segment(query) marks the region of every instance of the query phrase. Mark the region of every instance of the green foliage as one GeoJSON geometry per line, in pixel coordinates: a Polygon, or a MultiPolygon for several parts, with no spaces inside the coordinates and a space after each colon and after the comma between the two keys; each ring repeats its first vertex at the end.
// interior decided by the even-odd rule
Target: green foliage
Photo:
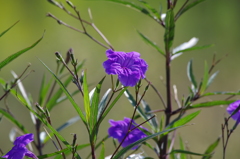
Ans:
{"type": "Polygon", "coordinates": [[[205,108],[213,106],[222,105],[228,105],[234,102],[235,101],[237,100],[231,100],[227,101],[223,100],[224,101],[214,101],[206,102],[195,104],[192,105],[187,108],[187,109],[196,108],[205,107],[205,108]]]}
{"type": "Polygon", "coordinates": [[[153,47],[161,54],[165,56],[165,53],[153,42],[147,38],[147,37],[137,30],[138,33],[146,43],[151,45],[153,47]]]}
{"type": "Polygon", "coordinates": [[[0,63],[0,70],[9,63],[15,59],[19,56],[31,49],[37,45],[43,38],[43,36],[33,44],[30,46],[15,53],[11,55],[1,62],[0,63]]]}
{"type": "Polygon", "coordinates": [[[202,154],[188,151],[184,150],[178,150],[176,149],[172,151],[171,154],[174,153],[186,154],[200,156],[210,156],[207,154],[202,154]]]}
{"type": "Polygon", "coordinates": [[[205,154],[209,154],[209,156],[203,156],[202,159],[211,159],[213,155],[213,152],[218,145],[220,141],[220,137],[218,138],[217,139],[214,143],[213,143],[210,145],[209,146],[204,153],[205,154]]]}
{"type": "Polygon", "coordinates": [[[74,100],[70,93],[68,91],[60,80],[50,69],[51,68],[46,67],[48,66],[40,60],[40,61],[51,74],[54,78],[55,80],[61,88],[62,90],[68,98],[71,103],[80,117],[84,124],[87,126],[87,121],[85,116],[82,111],[74,100]]]}
{"type": "Polygon", "coordinates": [[[26,134],[30,132],[23,126],[25,125],[23,125],[14,118],[10,113],[5,110],[1,108],[0,109],[0,113],[13,123],[15,125],[23,132],[26,134]]]}
{"type": "Polygon", "coordinates": [[[190,81],[194,87],[194,90],[193,90],[195,93],[198,86],[197,83],[195,79],[195,77],[193,73],[192,62],[192,61],[191,59],[188,63],[187,70],[187,75],[190,81]]]}
{"type": "Polygon", "coordinates": [[[97,159],[104,159],[105,157],[105,150],[104,141],[102,144],[102,147],[99,158],[97,159]]]}
{"type": "Polygon", "coordinates": [[[118,159],[122,156],[129,150],[135,146],[140,144],[150,139],[158,136],[162,134],[166,134],[181,127],[182,126],[178,127],[177,127],[170,129],[165,130],[151,135],[141,139],[129,145],[118,152],[113,158],[114,159],[118,159]]]}
{"type": "Polygon", "coordinates": [[[179,117],[172,122],[166,127],[168,128],[173,128],[185,125],[186,124],[196,117],[200,112],[200,109],[199,111],[192,113],[184,117],[179,119],[179,117]]]}
{"type": "Polygon", "coordinates": [[[165,45],[165,49],[168,50],[170,49],[173,43],[174,37],[175,27],[174,14],[173,9],[169,9],[166,13],[165,24],[165,30],[164,39],[165,45]]]}

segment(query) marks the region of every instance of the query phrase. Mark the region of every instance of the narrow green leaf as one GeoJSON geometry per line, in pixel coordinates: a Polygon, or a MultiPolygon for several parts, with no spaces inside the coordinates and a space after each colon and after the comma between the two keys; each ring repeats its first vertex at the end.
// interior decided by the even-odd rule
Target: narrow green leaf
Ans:
{"type": "Polygon", "coordinates": [[[139,0],[146,8],[152,12],[155,17],[153,18],[159,21],[161,18],[159,12],[145,1],[141,0],[139,0]]]}
{"type": "Polygon", "coordinates": [[[169,9],[166,14],[165,23],[165,32],[164,37],[165,47],[168,51],[170,49],[173,43],[174,35],[175,27],[174,14],[173,9],[169,9]]]}
{"type": "MultiPolygon", "coordinates": [[[[72,118],[65,122],[57,128],[55,129],[59,132],[68,127],[72,125],[77,122],[80,118],[79,116],[76,116],[72,118]]],[[[41,137],[41,142],[45,144],[50,139],[49,136],[46,136],[43,140],[41,137]]],[[[53,136],[53,133],[49,133],[50,136],[53,136]]]]}
{"type": "MultiPolygon", "coordinates": [[[[147,102],[144,100],[142,100],[141,103],[143,108],[147,114],[146,115],[148,119],[152,117],[154,115],[151,113],[147,113],[152,111],[151,110],[151,109],[147,102]]],[[[158,125],[157,120],[155,116],[153,119],[149,120],[149,123],[151,124],[151,128],[152,126],[157,133],[158,125]]]]}
{"type": "MultiPolygon", "coordinates": [[[[183,141],[182,140],[181,136],[179,136],[179,140],[180,148],[181,150],[185,150],[185,146],[183,141]]],[[[182,153],[180,155],[180,159],[187,159],[187,158],[186,154],[182,153]]]]}
{"type": "Polygon", "coordinates": [[[182,118],[175,120],[168,125],[167,128],[172,128],[181,126],[186,124],[196,117],[200,112],[200,111],[201,110],[197,111],[186,116],[182,118]]]}
{"type": "Polygon", "coordinates": [[[0,37],[4,35],[6,33],[20,21],[18,21],[16,22],[11,26],[7,29],[1,33],[0,32],[0,37]]]}
{"type": "Polygon", "coordinates": [[[178,150],[176,149],[171,152],[172,153],[177,153],[186,154],[200,156],[210,156],[207,154],[202,154],[188,151],[184,150],[178,150]]]}
{"type": "Polygon", "coordinates": [[[113,107],[123,94],[126,90],[128,87],[126,87],[122,89],[117,96],[109,106],[103,114],[99,120],[99,125],[103,120],[113,107]]]}
{"type": "Polygon", "coordinates": [[[90,126],[91,124],[90,128],[93,128],[97,122],[98,111],[99,99],[101,88],[103,82],[106,76],[102,78],[102,79],[95,88],[93,96],[91,100],[90,119],[90,126]]]}
{"type": "Polygon", "coordinates": [[[203,159],[211,159],[212,157],[213,152],[218,145],[220,141],[220,136],[218,139],[207,148],[204,154],[208,154],[211,156],[205,156],[201,158],[203,159]]]}
{"type": "Polygon", "coordinates": [[[175,16],[178,17],[180,16],[187,11],[198,4],[206,0],[195,0],[195,1],[185,6],[178,14],[178,15],[175,16]]]}
{"type": "Polygon", "coordinates": [[[218,70],[217,72],[216,72],[210,76],[210,78],[208,80],[206,88],[207,89],[213,81],[219,72],[218,70]]]}
{"type": "Polygon", "coordinates": [[[227,101],[213,101],[201,103],[195,104],[188,107],[187,109],[196,108],[204,107],[208,107],[220,105],[227,105],[232,103],[236,101],[237,100],[231,100],[227,101]]]}
{"type": "MultiPolygon", "coordinates": [[[[54,156],[56,156],[55,159],[59,159],[62,158],[61,152],[62,153],[63,151],[65,155],[69,155],[73,153],[67,148],[66,148],[64,149],[63,149],[59,151],[52,153],[39,156],[38,157],[37,155],[38,159],[42,159],[54,156]]],[[[80,150],[86,147],[90,146],[90,144],[82,144],[84,145],[79,145],[77,146],[77,150],[80,150]]]]}
{"type": "Polygon", "coordinates": [[[129,150],[135,146],[140,144],[143,143],[143,142],[158,136],[162,134],[165,134],[177,129],[177,128],[181,128],[180,127],[176,127],[171,129],[170,129],[159,132],[146,137],[139,140],[135,142],[120,150],[113,158],[114,159],[118,159],[123,155],[129,150]]]}
{"type": "Polygon", "coordinates": [[[240,95],[240,91],[236,92],[211,92],[203,94],[202,96],[206,96],[217,95],[240,95]]]}
{"type": "Polygon", "coordinates": [[[148,10],[135,4],[132,2],[127,1],[123,0],[101,0],[104,1],[108,1],[120,4],[131,8],[141,12],[150,17],[154,19],[154,16],[151,15],[148,10]]]}
{"type": "Polygon", "coordinates": [[[108,98],[109,94],[111,91],[110,87],[105,93],[102,98],[99,104],[98,109],[98,115],[97,120],[99,120],[99,118],[106,106],[106,102],[108,98]]]}
{"type": "Polygon", "coordinates": [[[87,72],[85,69],[84,73],[83,82],[83,86],[84,102],[84,107],[86,115],[86,120],[88,124],[90,124],[90,120],[93,120],[91,119],[90,118],[90,105],[89,94],[87,80],[87,72]]]}
{"type": "Polygon", "coordinates": [[[42,116],[38,114],[30,107],[29,107],[24,99],[25,98],[19,98],[19,95],[18,94],[14,94],[18,99],[31,113],[35,115],[35,117],[36,117],[49,129],[60,139],[58,140],[61,140],[65,145],[66,146],[70,149],[71,149],[71,145],[55,130],[52,126],[53,125],[49,124],[47,120],[42,117],[42,116]]]}
{"type": "Polygon", "coordinates": [[[86,123],[86,119],[83,113],[77,104],[74,100],[71,95],[60,80],[59,79],[47,66],[47,65],[40,60],[40,61],[45,67],[52,75],[61,88],[62,90],[66,95],[73,106],[77,112],[81,119],[84,123],[87,127],[86,123]]]}
{"type": "Polygon", "coordinates": [[[28,134],[30,132],[19,122],[11,115],[6,111],[4,109],[0,108],[0,113],[4,116],[19,128],[24,134],[28,134]]]}
{"type": "Polygon", "coordinates": [[[46,78],[44,73],[42,80],[39,93],[39,103],[38,101],[39,105],[43,106],[44,105],[45,105],[46,98],[49,96],[47,94],[50,89],[50,87],[52,83],[52,79],[46,83],[46,78]]]}
{"type": "Polygon", "coordinates": [[[147,37],[137,30],[138,33],[146,43],[151,45],[153,47],[161,54],[165,56],[165,53],[153,42],[147,38],[147,37]]]}
{"type": "MultiPolygon", "coordinates": [[[[63,95],[63,92],[61,88],[59,88],[50,99],[46,104],[46,108],[50,111],[51,111],[53,107],[57,105],[59,102],[59,98],[60,100],[62,93],[63,95]]],[[[68,75],[70,76],[64,81],[63,85],[66,87],[72,82],[72,77],[73,79],[72,75],[68,75]]],[[[85,61],[82,61],[77,67],[77,71],[79,71],[83,66],[85,61]]],[[[73,94],[75,94],[74,92],[73,94]]]]}
{"type": "Polygon", "coordinates": [[[204,93],[207,87],[208,81],[209,81],[208,78],[209,80],[208,66],[206,61],[205,60],[204,74],[204,75],[203,79],[201,83],[200,92],[199,92],[201,96],[203,93],[204,93]]]}
{"type": "Polygon", "coordinates": [[[174,53],[174,55],[180,53],[190,51],[203,49],[208,48],[214,46],[213,44],[209,44],[211,45],[197,46],[186,49],[177,51],[178,52],[174,53]]]}
{"type": "Polygon", "coordinates": [[[31,46],[19,51],[18,52],[11,55],[4,60],[0,63],[0,70],[9,63],[15,59],[19,56],[22,55],[22,54],[36,46],[43,38],[43,36],[33,44],[31,46]]]}
{"type": "Polygon", "coordinates": [[[187,68],[187,75],[190,81],[193,85],[194,86],[194,90],[198,89],[197,88],[197,81],[196,83],[195,77],[193,73],[192,65],[192,61],[191,59],[188,63],[187,68]]]}
{"type": "Polygon", "coordinates": [[[104,142],[102,142],[102,147],[99,158],[97,159],[104,159],[105,157],[105,149],[104,142]]]}
{"type": "MultiPolygon", "coordinates": [[[[128,90],[127,89],[124,93],[125,95],[128,99],[132,106],[135,108],[136,104],[137,104],[134,98],[128,90]]],[[[137,111],[140,115],[145,121],[149,119],[151,116],[150,115],[146,115],[142,109],[140,109],[142,108],[138,106],[137,109],[137,111]]],[[[155,131],[156,131],[156,127],[153,125],[151,124],[153,123],[147,122],[148,125],[155,131]]]]}

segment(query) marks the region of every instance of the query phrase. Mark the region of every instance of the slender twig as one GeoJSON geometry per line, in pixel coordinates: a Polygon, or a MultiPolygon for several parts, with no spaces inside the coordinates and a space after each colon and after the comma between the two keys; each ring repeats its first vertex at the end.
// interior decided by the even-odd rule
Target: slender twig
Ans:
{"type": "Polygon", "coordinates": [[[164,107],[165,108],[166,108],[166,104],[161,94],[157,89],[152,83],[152,81],[151,83],[146,77],[145,80],[149,83],[151,84],[150,85],[156,93],[160,99],[164,107]]]}
{"type": "Polygon", "coordinates": [[[177,21],[177,19],[181,16],[179,15],[184,8],[187,4],[189,1],[190,0],[186,0],[185,2],[179,10],[176,15],[174,20],[177,21]]]}
{"type": "Polygon", "coordinates": [[[77,29],[69,25],[56,17],[50,13],[47,13],[47,15],[45,15],[54,19],[59,23],[57,24],[63,25],[71,29],[81,33],[84,33],[84,31],[77,29]]]}
{"type": "Polygon", "coordinates": [[[35,124],[36,131],[37,143],[36,147],[38,151],[39,155],[42,155],[42,146],[40,136],[41,130],[40,132],[41,121],[38,119],[36,119],[36,126],[35,124]]]}
{"type": "Polygon", "coordinates": [[[28,75],[32,72],[34,71],[30,71],[24,78],[23,76],[25,73],[31,65],[32,64],[28,64],[26,68],[24,70],[20,75],[19,77],[18,75],[18,78],[16,78],[9,89],[5,91],[5,92],[0,98],[0,102],[10,91],[10,90],[14,88],[18,83],[19,81],[20,83],[19,79],[21,79],[23,77],[22,81],[23,80],[27,77],[28,77],[28,75]]]}
{"type": "MultiPolygon", "coordinates": [[[[127,137],[131,131],[135,129],[136,128],[131,129],[131,128],[133,124],[133,120],[137,110],[138,106],[139,106],[142,99],[145,95],[147,90],[148,89],[145,89],[139,101],[136,101],[136,103],[134,111],[132,115],[132,117],[130,123],[128,127],[128,131],[124,137],[121,142],[115,150],[111,157],[111,159],[112,159],[119,149],[127,137]]],[[[155,117],[155,115],[153,116],[146,121],[142,123],[144,123],[150,120],[154,117],[155,117]]],[[[138,92],[139,85],[138,84],[136,91],[138,92]]],[[[147,87],[151,84],[149,83],[148,83],[147,87]]],[[[138,94],[137,92],[136,94],[138,94]]],[[[140,125],[142,125],[141,123],[140,125]]],[[[137,97],[136,98],[137,100],[137,97]]]]}

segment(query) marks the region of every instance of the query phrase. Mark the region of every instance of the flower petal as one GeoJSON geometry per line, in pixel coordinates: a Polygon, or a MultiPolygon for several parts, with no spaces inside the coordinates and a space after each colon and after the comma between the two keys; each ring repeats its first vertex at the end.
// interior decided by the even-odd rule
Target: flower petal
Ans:
{"type": "Polygon", "coordinates": [[[14,142],[14,145],[22,145],[26,146],[26,145],[34,140],[34,135],[32,134],[25,134],[27,135],[23,135],[19,137],[18,136],[14,142]]]}

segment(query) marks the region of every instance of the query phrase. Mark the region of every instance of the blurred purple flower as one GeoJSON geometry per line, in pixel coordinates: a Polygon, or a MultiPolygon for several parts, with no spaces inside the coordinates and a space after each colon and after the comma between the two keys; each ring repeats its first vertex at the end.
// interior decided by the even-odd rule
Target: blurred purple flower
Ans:
{"type": "Polygon", "coordinates": [[[23,135],[19,137],[18,136],[14,142],[14,146],[12,148],[6,155],[2,156],[2,158],[15,159],[23,159],[24,157],[25,156],[36,159],[38,159],[36,155],[27,149],[26,146],[28,144],[34,140],[34,135],[32,134],[27,134],[23,135]]]}
{"type": "Polygon", "coordinates": [[[106,56],[109,58],[103,63],[103,67],[104,67],[107,74],[119,75],[118,76],[118,78],[122,85],[126,86],[130,86],[132,87],[136,85],[139,80],[145,78],[145,74],[147,70],[148,66],[146,62],[142,59],[140,58],[140,54],[137,52],[129,52],[129,53],[113,51],[113,50],[110,49],[106,51],[106,56]]]}
{"type": "MultiPolygon", "coordinates": [[[[230,104],[227,108],[227,112],[231,115],[240,105],[240,100],[238,100],[230,104]]],[[[240,110],[239,110],[231,117],[239,123],[240,121],[240,110]]]]}
{"type": "MultiPolygon", "coordinates": [[[[109,136],[115,138],[116,140],[117,138],[120,144],[128,132],[128,130],[131,120],[130,118],[126,118],[125,116],[124,120],[117,121],[111,120],[109,120],[109,122],[111,126],[108,130],[109,136]]],[[[121,146],[124,147],[125,147],[145,137],[147,137],[147,135],[143,133],[140,129],[136,128],[128,134],[128,135],[125,139],[121,146]]],[[[135,128],[137,125],[134,120],[132,123],[131,129],[135,128]]],[[[136,146],[131,149],[133,150],[139,147],[137,146],[136,146]]],[[[141,126],[140,127],[142,128],[146,130],[148,130],[147,129],[141,126]]]]}

